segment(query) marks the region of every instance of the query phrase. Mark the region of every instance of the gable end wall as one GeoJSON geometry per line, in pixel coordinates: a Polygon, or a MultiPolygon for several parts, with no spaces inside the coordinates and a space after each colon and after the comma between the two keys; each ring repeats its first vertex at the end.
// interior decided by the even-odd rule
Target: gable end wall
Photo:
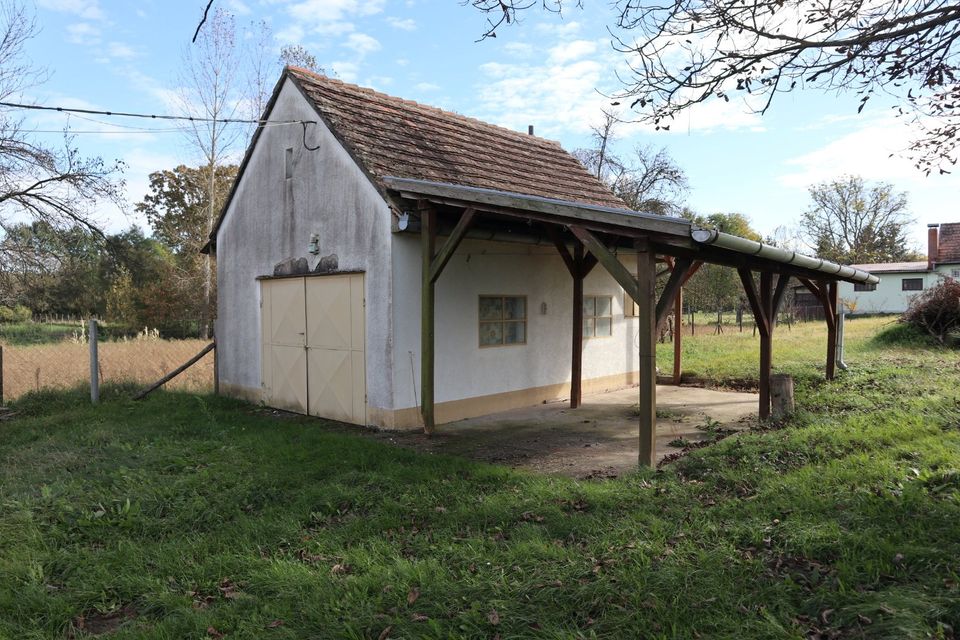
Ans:
{"type": "MultiPolygon", "coordinates": [[[[365,271],[367,404],[371,409],[392,407],[392,355],[390,251],[390,211],[385,201],[329,130],[321,123],[308,127],[307,144],[320,150],[312,151],[305,149],[301,124],[267,126],[261,134],[217,234],[218,317],[216,327],[221,392],[259,402],[261,395],[261,339],[260,288],[257,277],[273,275],[275,264],[288,259],[306,258],[312,272],[321,257],[336,254],[340,271],[365,271]],[[293,176],[285,179],[285,156],[287,148],[293,148],[293,176]],[[308,244],[312,234],[319,234],[319,256],[309,255],[308,244]]],[[[286,81],[269,116],[270,120],[319,120],[318,116],[290,80],[286,81]]]]}

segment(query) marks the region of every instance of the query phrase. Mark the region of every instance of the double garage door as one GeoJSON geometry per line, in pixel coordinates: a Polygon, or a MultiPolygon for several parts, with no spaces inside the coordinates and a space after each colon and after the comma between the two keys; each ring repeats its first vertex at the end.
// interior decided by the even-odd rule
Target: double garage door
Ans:
{"type": "Polygon", "coordinates": [[[261,356],[263,396],[264,403],[272,407],[357,424],[366,424],[364,274],[344,274],[340,275],[297,277],[261,281],[262,352],[261,356]]]}

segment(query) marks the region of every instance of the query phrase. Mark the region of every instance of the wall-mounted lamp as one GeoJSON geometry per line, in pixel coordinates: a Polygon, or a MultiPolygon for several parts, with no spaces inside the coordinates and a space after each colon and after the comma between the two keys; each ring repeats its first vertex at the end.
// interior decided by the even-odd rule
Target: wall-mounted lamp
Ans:
{"type": "Polygon", "coordinates": [[[409,213],[403,211],[399,216],[397,226],[400,231],[403,231],[407,229],[409,225],[410,219],[409,213]]]}
{"type": "Polygon", "coordinates": [[[308,252],[312,255],[318,255],[320,251],[319,242],[319,234],[312,234],[308,246],[308,252]]]}
{"type": "Polygon", "coordinates": [[[547,311],[548,307],[546,302],[542,302],[540,306],[540,311],[541,315],[547,315],[547,311]]]}

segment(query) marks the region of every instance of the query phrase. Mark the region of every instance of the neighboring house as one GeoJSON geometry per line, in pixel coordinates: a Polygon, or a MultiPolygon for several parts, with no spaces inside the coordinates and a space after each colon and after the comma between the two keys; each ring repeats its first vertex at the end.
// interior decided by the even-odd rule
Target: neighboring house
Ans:
{"type": "Polygon", "coordinates": [[[867,314],[902,313],[908,308],[911,301],[917,294],[935,285],[944,277],[960,279],[960,223],[928,224],[928,257],[927,261],[851,265],[879,276],[881,281],[875,284],[841,282],[839,286],[839,299],[845,303],[849,314],[867,314]]]}

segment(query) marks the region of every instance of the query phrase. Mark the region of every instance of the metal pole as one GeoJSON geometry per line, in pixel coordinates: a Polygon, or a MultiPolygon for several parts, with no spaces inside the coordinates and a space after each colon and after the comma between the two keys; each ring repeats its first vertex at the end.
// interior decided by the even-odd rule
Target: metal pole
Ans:
{"type": "Polygon", "coordinates": [[[90,367],[90,382],[91,402],[96,405],[99,401],[99,378],[98,349],[98,342],[97,319],[89,319],[89,326],[90,367]]]}
{"type": "Polygon", "coordinates": [[[842,370],[846,371],[848,368],[844,361],[844,329],[846,312],[845,308],[841,303],[841,308],[839,315],[837,334],[837,366],[842,370]]]}

